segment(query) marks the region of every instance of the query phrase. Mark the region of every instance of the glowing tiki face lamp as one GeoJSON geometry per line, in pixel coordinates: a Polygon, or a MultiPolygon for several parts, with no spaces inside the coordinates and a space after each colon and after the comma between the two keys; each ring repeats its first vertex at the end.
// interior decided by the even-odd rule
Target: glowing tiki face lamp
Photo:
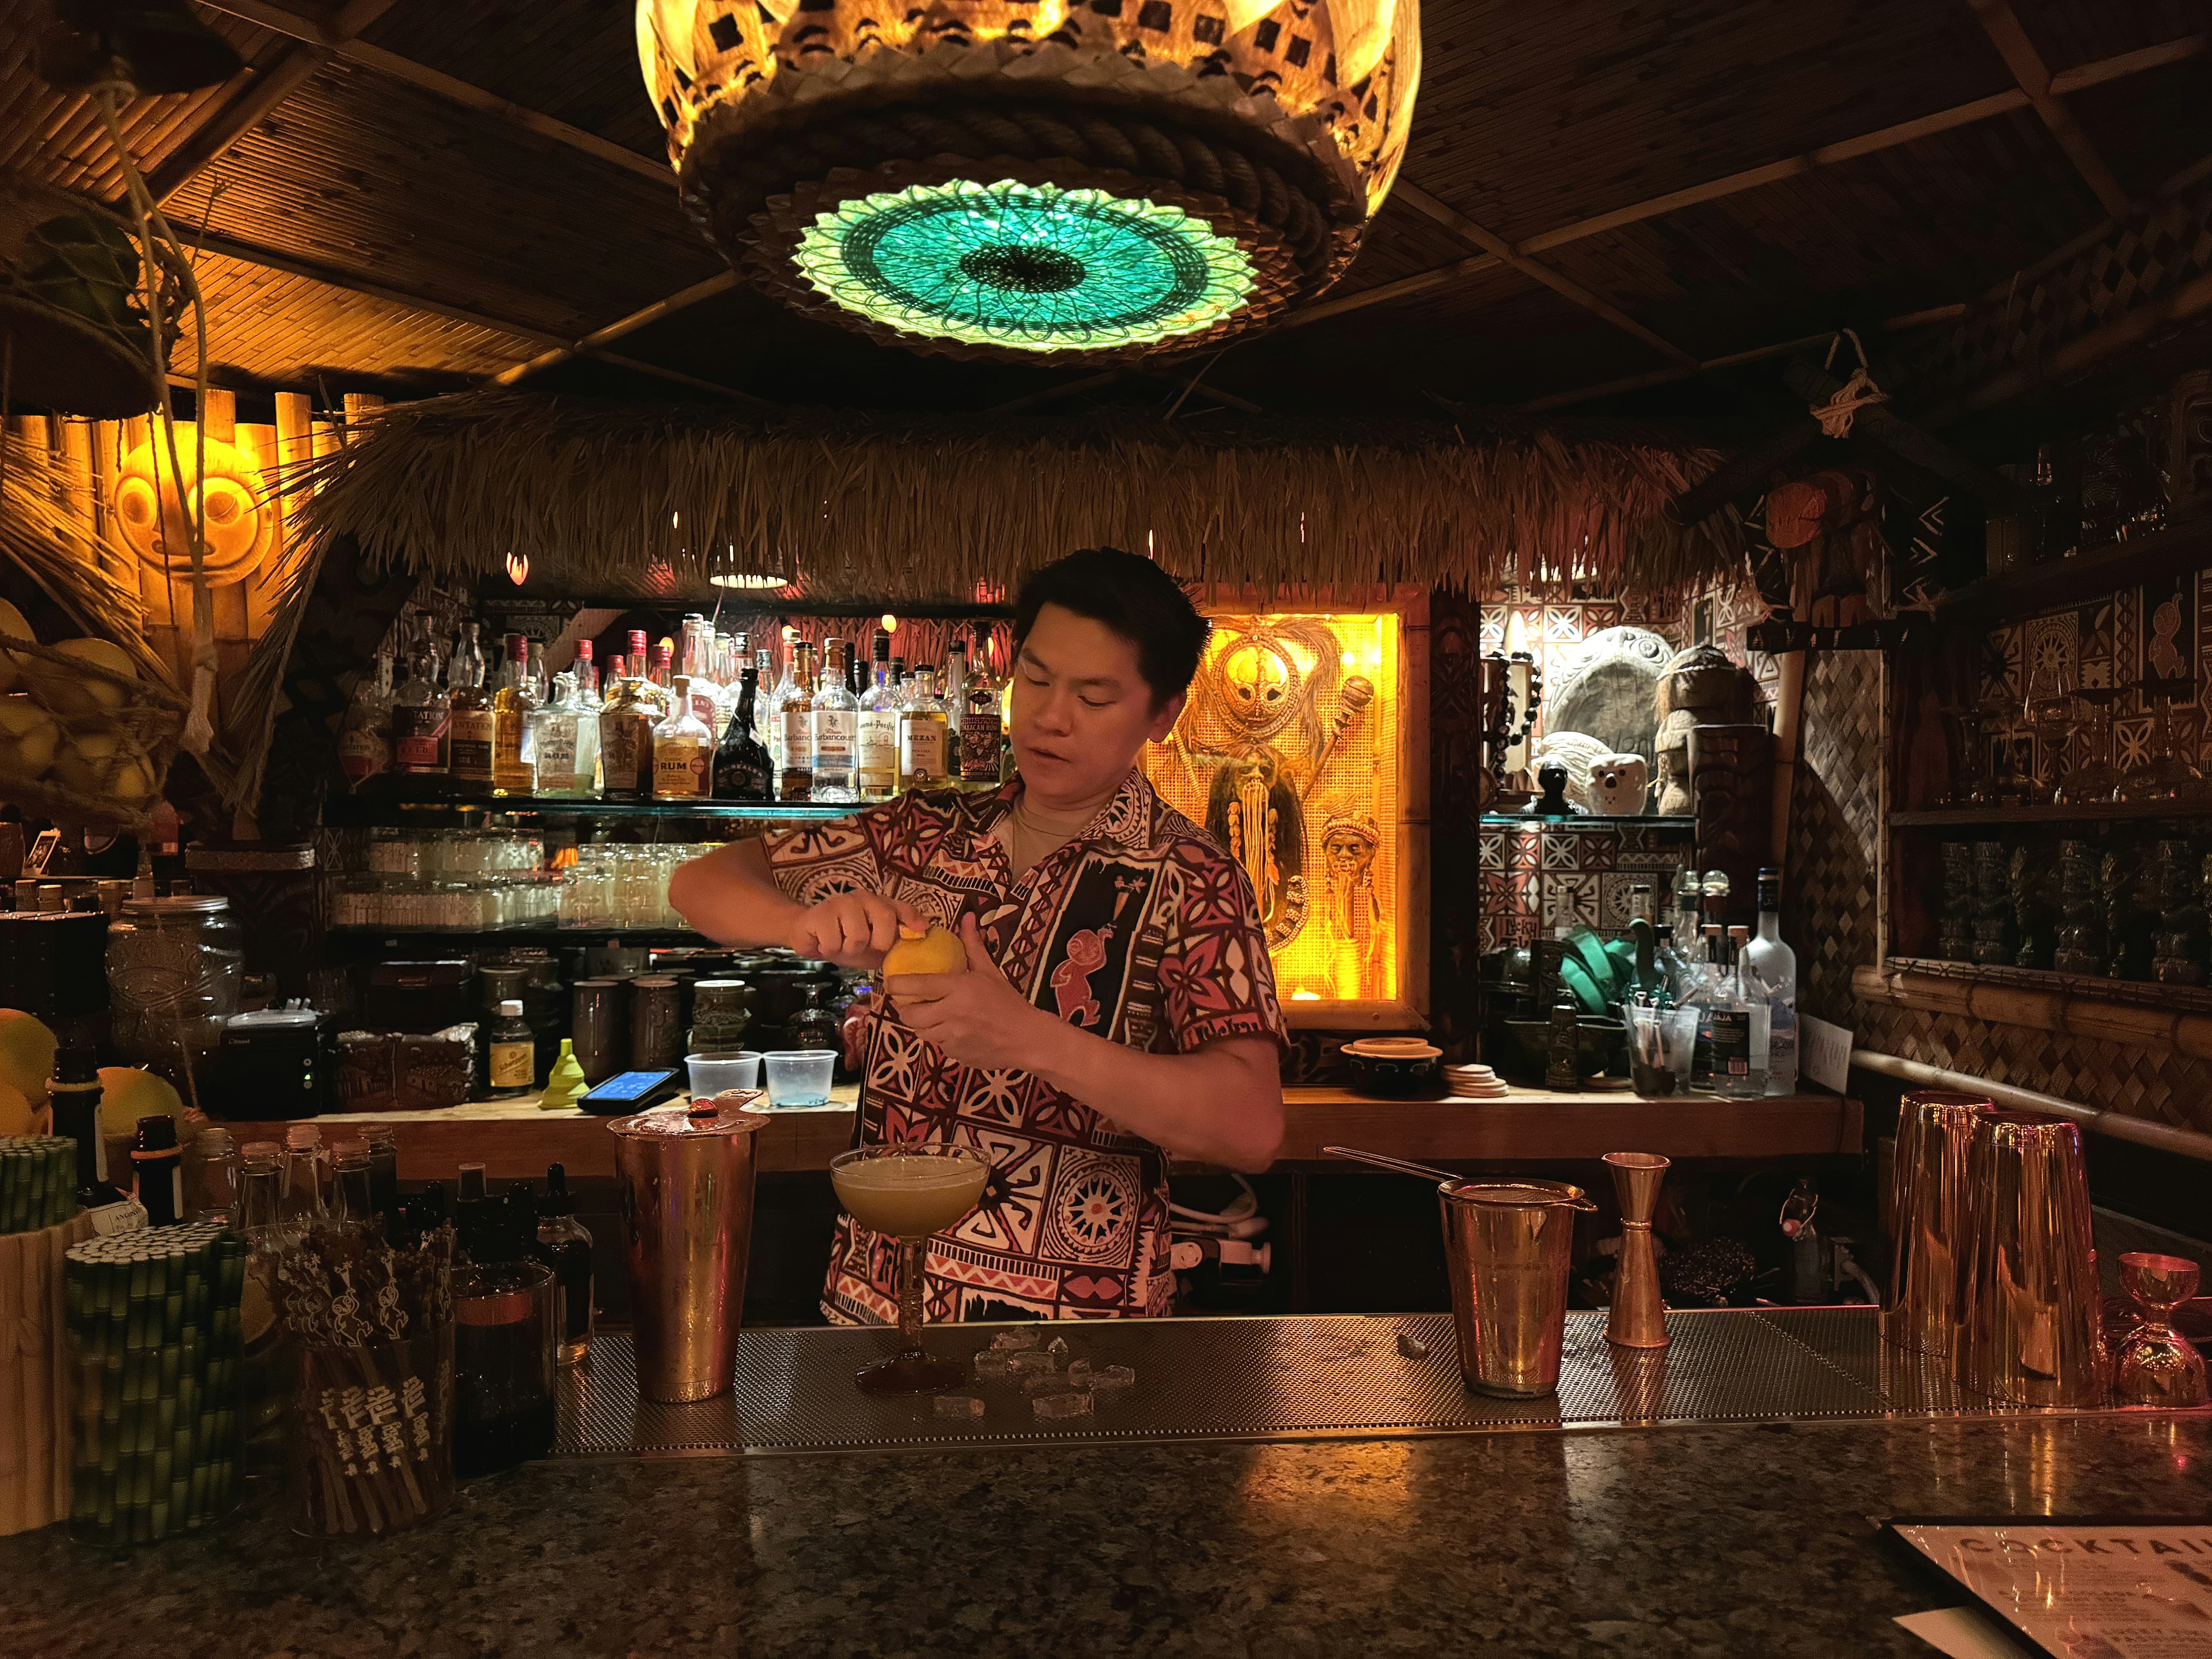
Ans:
{"type": "Polygon", "coordinates": [[[1319,294],[1344,270],[1389,187],[1403,153],[1419,67],[1418,0],[947,0],[898,11],[873,0],[639,0],[636,25],[644,78],[669,134],[684,202],[701,228],[747,277],[801,311],[915,349],[1035,362],[1112,359],[1224,342],[1319,294]]]}
{"type": "Polygon", "coordinates": [[[113,489],[112,507],[122,539],[148,567],[175,576],[191,572],[192,496],[197,495],[205,520],[203,566],[208,580],[220,586],[251,578],[274,543],[276,526],[274,504],[264,499],[260,459],[251,446],[208,438],[204,442],[206,478],[201,489],[192,489],[202,446],[191,422],[176,428],[176,459],[186,483],[181,489],[164,440],[158,435],[142,444],[122,461],[113,489]]]}

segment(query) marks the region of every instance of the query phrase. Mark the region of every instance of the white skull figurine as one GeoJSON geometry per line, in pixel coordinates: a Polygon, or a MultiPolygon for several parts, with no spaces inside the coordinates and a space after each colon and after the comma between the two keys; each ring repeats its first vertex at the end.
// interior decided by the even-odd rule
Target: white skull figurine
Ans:
{"type": "Polygon", "coordinates": [[[1649,767],[1644,757],[1636,754],[1615,753],[1601,757],[1593,763],[1588,790],[1588,809],[1593,815],[1613,817],[1638,816],[1643,814],[1648,793],[1649,767]]]}

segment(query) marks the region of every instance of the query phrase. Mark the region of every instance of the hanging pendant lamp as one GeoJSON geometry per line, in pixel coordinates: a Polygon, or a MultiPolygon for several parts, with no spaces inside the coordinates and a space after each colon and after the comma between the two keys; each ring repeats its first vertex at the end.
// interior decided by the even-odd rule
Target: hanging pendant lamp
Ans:
{"type": "Polygon", "coordinates": [[[687,210],[741,274],[799,311],[915,350],[1025,362],[1098,362],[1223,344],[1320,294],[1343,271],[1389,188],[1404,151],[1419,69],[1418,0],[941,0],[903,8],[865,0],[639,0],[635,21],[643,77],[665,127],[687,210]]]}

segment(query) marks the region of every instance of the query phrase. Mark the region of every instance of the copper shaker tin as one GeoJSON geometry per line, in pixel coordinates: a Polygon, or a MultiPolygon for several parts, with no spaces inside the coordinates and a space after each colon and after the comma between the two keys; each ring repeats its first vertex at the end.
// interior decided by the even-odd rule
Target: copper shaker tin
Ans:
{"type": "Polygon", "coordinates": [[[612,1121],[640,1396],[652,1401],[681,1402],[710,1399],[731,1389],[748,1266],[755,1187],[757,1132],[770,1121],[764,1114],[743,1109],[757,1095],[733,1093],[612,1121]]]}
{"type": "Polygon", "coordinates": [[[1577,1186],[1548,1182],[1464,1179],[1438,1186],[1451,1285],[1455,1343],[1463,1381],[1476,1392],[1509,1397],[1540,1397],[1555,1392],[1560,1369],[1575,1213],[1596,1208],[1577,1186]]]}
{"type": "Polygon", "coordinates": [[[1892,1239],[1891,1269],[1880,1322],[1883,1338],[1895,1346],[1936,1356],[1948,1356],[1954,1347],[1960,1313],[1960,1280],[1967,1251],[1967,1154],[1978,1120],[1996,1108],[1985,1096],[1925,1088],[1903,1095],[1891,1176],[1892,1239]]]}

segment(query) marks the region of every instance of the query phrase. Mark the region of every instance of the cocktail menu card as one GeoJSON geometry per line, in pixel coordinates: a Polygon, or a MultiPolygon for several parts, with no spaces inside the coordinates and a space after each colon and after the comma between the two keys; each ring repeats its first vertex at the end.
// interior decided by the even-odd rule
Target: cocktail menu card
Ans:
{"type": "Polygon", "coordinates": [[[1989,1521],[1892,1521],[1893,1535],[1967,1589],[1981,1604],[2055,1659],[2203,1659],[2212,1653],[2212,1518],[2197,1522],[2099,1522],[2022,1518],[1989,1521]]]}

